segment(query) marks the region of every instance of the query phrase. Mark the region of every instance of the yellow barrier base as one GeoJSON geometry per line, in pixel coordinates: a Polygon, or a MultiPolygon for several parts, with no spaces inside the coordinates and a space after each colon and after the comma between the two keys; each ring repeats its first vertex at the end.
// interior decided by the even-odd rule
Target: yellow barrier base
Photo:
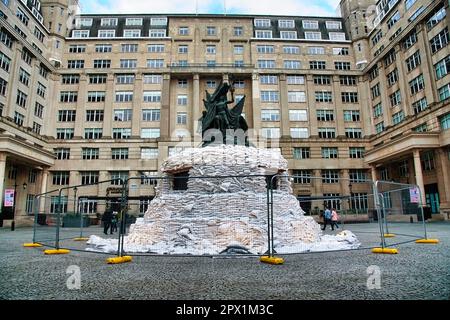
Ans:
{"type": "Polygon", "coordinates": [[[87,241],[90,239],[88,238],[84,238],[80,237],[78,238],[74,238],[73,241],[87,241]]]}
{"type": "Polygon", "coordinates": [[[66,254],[70,253],[70,250],[64,249],[52,249],[50,250],[46,250],[43,252],[47,255],[55,255],[66,254]]]}
{"type": "Polygon", "coordinates": [[[275,265],[280,265],[284,263],[284,259],[282,258],[272,257],[266,256],[264,256],[260,258],[260,262],[275,265]]]}
{"type": "Polygon", "coordinates": [[[387,238],[392,238],[396,236],[397,235],[393,234],[387,233],[389,234],[384,234],[384,237],[387,238]]]}
{"type": "Polygon", "coordinates": [[[28,248],[33,248],[42,247],[42,245],[38,243],[27,243],[23,244],[23,247],[28,248]]]}
{"type": "Polygon", "coordinates": [[[421,239],[414,241],[419,244],[438,244],[439,242],[439,240],[437,239],[421,239]]]}
{"type": "Polygon", "coordinates": [[[374,248],[372,251],[372,253],[381,254],[398,254],[398,250],[394,248],[374,248]]]}
{"type": "Polygon", "coordinates": [[[130,256],[122,256],[124,257],[119,257],[109,258],[106,260],[108,264],[120,264],[130,262],[132,261],[132,257],[130,256]]]}

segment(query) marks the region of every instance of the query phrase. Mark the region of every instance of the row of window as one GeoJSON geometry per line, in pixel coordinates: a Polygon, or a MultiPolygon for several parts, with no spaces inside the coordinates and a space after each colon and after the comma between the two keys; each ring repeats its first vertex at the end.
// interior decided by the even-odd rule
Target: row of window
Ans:
{"type": "MultiPolygon", "coordinates": [[[[286,39],[291,40],[295,39],[312,40],[327,40],[322,38],[322,32],[318,32],[306,31],[304,33],[304,38],[300,38],[297,31],[280,31],[280,39],[286,39]]],[[[255,30],[255,37],[259,39],[274,39],[273,35],[273,31],[269,30],[255,30]]],[[[343,32],[329,32],[328,35],[330,41],[346,41],[346,34],[343,32]]]]}
{"type": "MultiPolygon", "coordinates": [[[[273,69],[277,68],[276,60],[263,60],[261,59],[257,61],[257,68],[262,69],[273,69]]],[[[302,69],[302,62],[299,60],[283,60],[283,69],[302,69]]],[[[327,69],[326,61],[309,61],[309,69],[314,70],[323,70],[327,69]]],[[[334,61],[334,70],[351,70],[351,62],[334,61]]]]}
{"type": "MultiPolygon", "coordinates": [[[[269,139],[280,139],[280,128],[274,127],[268,128],[264,126],[261,130],[262,137],[269,139]]],[[[297,139],[306,139],[310,137],[308,128],[301,128],[297,127],[295,128],[290,128],[290,134],[292,138],[297,139]]],[[[318,127],[318,137],[324,139],[334,139],[337,137],[335,128],[330,128],[318,127]]],[[[349,139],[361,139],[363,136],[362,130],[359,128],[345,128],[345,137],[349,139]]]]}

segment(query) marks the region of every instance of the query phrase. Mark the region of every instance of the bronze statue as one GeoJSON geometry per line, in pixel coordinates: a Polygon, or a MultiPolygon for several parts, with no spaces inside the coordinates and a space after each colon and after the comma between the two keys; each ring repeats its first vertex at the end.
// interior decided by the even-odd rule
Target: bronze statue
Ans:
{"type": "MultiPolygon", "coordinates": [[[[206,111],[203,111],[203,117],[199,120],[202,125],[203,146],[207,146],[213,142],[217,142],[214,135],[210,138],[207,132],[220,133],[223,139],[222,143],[227,144],[227,133],[236,132],[240,129],[245,133],[248,131],[248,126],[246,121],[242,116],[245,100],[245,95],[231,110],[227,106],[235,102],[234,93],[234,87],[225,82],[226,83],[221,83],[212,95],[206,91],[206,100],[203,99],[206,111]],[[231,92],[232,101],[229,101],[227,96],[229,91],[231,92]]],[[[245,136],[245,145],[249,145],[245,136]]],[[[233,144],[237,144],[235,138],[233,138],[233,144]]]]}

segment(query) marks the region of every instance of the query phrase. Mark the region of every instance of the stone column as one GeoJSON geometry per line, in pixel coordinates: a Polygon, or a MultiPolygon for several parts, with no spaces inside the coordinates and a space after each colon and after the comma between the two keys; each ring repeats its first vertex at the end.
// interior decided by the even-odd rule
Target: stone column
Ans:
{"type": "Polygon", "coordinates": [[[281,74],[279,79],[280,85],[280,114],[281,126],[280,131],[281,137],[290,137],[289,113],[288,94],[287,82],[287,78],[285,74],[281,74]]]}
{"type": "MultiPolygon", "coordinates": [[[[41,173],[41,186],[40,193],[46,193],[47,191],[48,177],[49,171],[48,173],[48,168],[44,168],[41,173]]],[[[45,211],[45,198],[42,198],[42,199],[39,204],[39,213],[44,213],[45,211]]]]}
{"type": "Polygon", "coordinates": [[[448,167],[447,162],[448,164],[448,156],[443,148],[436,149],[438,155],[438,159],[440,168],[440,174],[438,174],[438,184],[440,191],[441,189],[440,196],[440,203],[448,207],[450,206],[450,184],[449,186],[450,179],[448,167]]]}
{"type": "Polygon", "coordinates": [[[249,127],[254,129],[255,138],[260,138],[259,136],[261,129],[261,102],[260,93],[259,78],[259,74],[255,73],[252,76],[252,102],[253,110],[249,110],[247,104],[245,111],[249,127]],[[250,116],[251,114],[253,118],[253,122],[251,122],[250,116]]]}
{"type": "Polygon", "coordinates": [[[199,74],[194,74],[193,77],[193,100],[192,98],[193,103],[192,110],[193,110],[192,115],[192,136],[194,137],[194,141],[201,140],[202,136],[198,134],[199,125],[199,121],[197,121],[201,118],[202,110],[200,99],[200,79],[199,74]],[[195,137],[199,135],[199,138],[195,137]]]}
{"type": "Polygon", "coordinates": [[[5,179],[6,161],[6,154],[4,153],[0,153],[0,215],[2,212],[3,204],[4,184],[5,179]]]}
{"type": "Polygon", "coordinates": [[[372,165],[370,166],[371,170],[371,178],[374,182],[377,181],[377,171],[375,165],[372,165]]]}
{"type": "Polygon", "coordinates": [[[307,91],[308,111],[308,119],[309,123],[310,137],[317,136],[318,136],[318,124],[316,111],[315,86],[314,82],[313,75],[306,75],[305,78],[307,91]]]}
{"type": "Polygon", "coordinates": [[[163,77],[162,100],[161,110],[160,131],[161,139],[164,141],[169,141],[171,136],[170,113],[170,86],[171,78],[170,74],[164,74],[163,77]]]}
{"type": "Polygon", "coordinates": [[[135,80],[133,96],[132,122],[132,134],[131,132],[132,137],[140,138],[141,134],[142,109],[143,95],[143,76],[140,72],[136,76],[135,80]]]}
{"type": "Polygon", "coordinates": [[[419,186],[421,194],[421,198],[422,206],[426,204],[425,192],[424,185],[423,176],[421,164],[420,154],[420,150],[417,149],[413,151],[414,162],[415,176],[416,180],[416,184],[419,186]]]}
{"type": "MultiPolygon", "coordinates": [[[[115,96],[114,83],[115,79],[113,74],[108,74],[107,78],[106,91],[107,93],[105,98],[104,109],[103,133],[103,138],[111,138],[112,136],[113,111],[114,102],[116,98],[115,96]]],[[[137,98],[133,96],[133,101],[137,98]]]]}
{"type": "Polygon", "coordinates": [[[86,122],[86,116],[85,114],[87,98],[88,82],[88,76],[85,74],[81,74],[80,77],[79,87],[78,94],[78,99],[76,105],[76,119],[74,131],[74,137],[84,137],[84,130],[86,122]]]}
{"type": "MultiPolygon", "coordinates": [[[[342,178],[341,183],[340,181],[341,187],[342,195],[346,196],[350,196],[351,195],[351,191],[349,186],[350,182],[349,178],[349,170],[347,169],[343,169],[341,170],[342,174],[342,178]]],[[[341,201],[341,208],[344,210],[350,209],[349,206],[348,200],[347,199],[341,201]]]]}

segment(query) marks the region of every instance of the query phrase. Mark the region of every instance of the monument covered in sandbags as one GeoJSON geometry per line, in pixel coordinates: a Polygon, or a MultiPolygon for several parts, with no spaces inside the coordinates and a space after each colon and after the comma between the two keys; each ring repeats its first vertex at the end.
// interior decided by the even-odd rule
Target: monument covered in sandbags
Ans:
{"type": "MultiPolygon", "coordinates": [[[[130,228],[129,233],[124,239],[124,251],[129,252],[147,252],[159,254],[204,254],[211,255],[233,253],[264,254],[268,249],[269,216],[273,211],[273,235],[274,249],[279,253],[348,249],[357,247],[359,243],[351,231],[337,236],[323,236],[319,226],[312,217],[306,217],[296,198],[292,193],[291,182],[288,173],[288,163],[277,149],[261,149],[250,146],[247,135],[248,126],[241,114],[245,101],[245,97],[230,110],[228,104],[234,103],[234,89],[226,83],[220,85],[212,96],[207,92],[203,116],[200,120],[202,124],[203,144],[201,148],[191,148],[170,157],[161,165],[161,177],[156,188],[156,194],[143,218],[138,219],[130,228]],[[227,95],[231,91],[232,100],[228,101],[227,95]]],[[[106,240],[93,236],[88,243],[104,251],[114,251],[116,246],[113,240],[106,240]]]]}

